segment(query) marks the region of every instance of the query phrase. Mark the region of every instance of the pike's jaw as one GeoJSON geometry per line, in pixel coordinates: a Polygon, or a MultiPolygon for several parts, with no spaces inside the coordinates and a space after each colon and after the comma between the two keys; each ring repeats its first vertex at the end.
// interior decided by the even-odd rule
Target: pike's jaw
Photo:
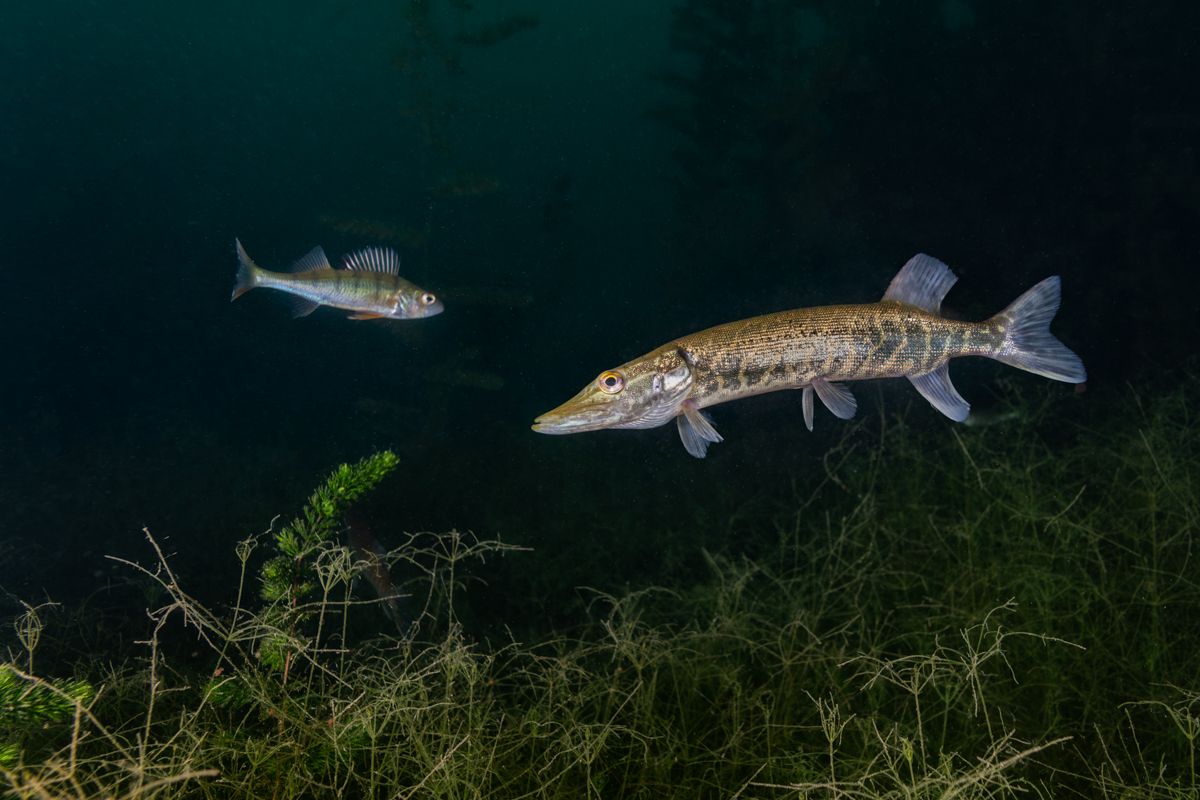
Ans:
{"type": "Polygon", "coordinates": [[[555,435],[561,435],[591,431],[614,427],[620,424],[621,418],[610,413],[613,409],[602,407],[584,407],[569,401],[563,405],[535,419],[532,429],[540,433],[555,435]]]}
{"type": "Polygon", "coordinates": [[[564,404],[538,417],[531,428],[536,432],[555,435],[561,435],[613,428],[652,428],[666,423],[677,415],[691,388],[692,376],[686,363],[661,364],[653,361],[643,366],[635,363],[614,371],[607,371],[564,404]],[[604,384],[605,379],[615,374],[622,377],[623,387],[614,392],[611,384],[604,384]],[[655,370],[656,366],[671,368],[655,370]]]}

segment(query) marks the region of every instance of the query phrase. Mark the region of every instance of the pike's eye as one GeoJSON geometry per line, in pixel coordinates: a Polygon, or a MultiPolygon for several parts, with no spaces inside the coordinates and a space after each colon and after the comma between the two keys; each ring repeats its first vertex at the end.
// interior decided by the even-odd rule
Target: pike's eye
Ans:
{"type": "Polygon", "coordinates": [[[622,391],[624,387],[624,378],[622,374],[616,371],[610,370],[602,373],[597,379],[597,385],[600,390],[607,394],[616,394],[622,391]]]}
{"type": "Polygon", "coordinates": [[[436,297],[432,293],[426,292],[421,295],[420,300],[422,304],[427,306],[431,305],[436,301],[436,297]]]}

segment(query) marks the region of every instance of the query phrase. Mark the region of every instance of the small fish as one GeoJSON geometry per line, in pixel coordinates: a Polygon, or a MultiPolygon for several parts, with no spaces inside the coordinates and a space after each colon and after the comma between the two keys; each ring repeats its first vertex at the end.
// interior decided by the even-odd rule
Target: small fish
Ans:
{"type": "Polygon", "coordinates": [[[395,244],[407,249],[417,249],[425,247],[428,243],[428,235],[425,231],[409,226],[384,220],[371,219],[330,214],[322,214],[317,217],[319,222],[337,232],[359,238],[364,238],[385,244],[395,244]]]}
{"type": "Polygon", "coordinates": [[[537,15],[525,14],[514,14],[493,24],[484,27],[475,31],[463,32],[456,37],[460,43],[471,46],[484,47],[491,46],[502,42],[523,31],[535,28],[539,25],[540,19],[537,15]]]}
{"type": "Polygon", "coordinates": [[[431,191],[435,196],[445,198],[457,198],[480,197],[492,194],[501,190],[503,186],[499,180],[493,176],[473,170],[465,169],[444,177],[431,187],[431,191]]]}
{"type": "Polygon", "coordinates": [[[434,370],[430,376],[432,382],[452,387],[495,392],[502,391],[505,385],[504,378],[497,373],[485,370],[461,368],[434,370]]]}
{"type": "Polygon", "coordinates": [[[981,428],[1001,425],[1022,419],[1022,412],[1017,409],[993,409],[971,410],[969,414],[962,422],[965,426],[981,428]]]}
{"type": "Polygon", "coordinates": [[[387,551],[373,534],[370,527],[357,518],[348,525],[347,539],[358,574],[366,579],[381,602],[382,610],[400,632],[403,632],[408,621],[401,605],[401,600],[405,595],[398,594],[393,585],[386,559],[387,551]]]}
{"type": "Polygon", "coordinates": [[[604,371],[573,398],[534,420],[533,431],[550,434],[565,434],[612,428],[653,428],[675,420],[686,451],[703,459],[710,444],[723,441],[703,408],[736,399],[784,389],[801,389],[804,422],[812,431],[814,393],[835,416],[847,420],[856,414],[856,399],[841,382],[906,376],[926,400],[952,420],[963,422],[971,408],[952,386],[947,367],[950,358],[984,356],[1051,379],[1077,384],[1087,380],[1083,362],[1051,334],[1049,326],[1060,304],[1061,284],[1058,276],[1047,277],[989,320],[975,323],[945,319],[940,312],[941,302],[958,278],[945,264],[927,255],[917,254],[899,271],[879,303],[817,307],[773,313],[726,324],[679,338],[617,368],[604,371]]]}
{"type": "Polygon", "coordinates": [[[435,295],[418,287],[399,276],[399,257],[393,250],[381,248],[366,248],[344,257],[344,269],[333,269],[322,248],[317,247],[293,264],[287,272],[272,272],[259,267],[249,257],[239,241],[235,240],[239,264],[231,300],[235,300],[249,290],[260,287],[276,289],[292,295],[294,318],[306,316],[322,305],[353,311],[349,318],[357,320],[382,318],[413,319],[432,316],[443,312],[443,304],[435,295]]]}
{"type": "Polygon", "coordinates": [[[425,373],[426,379],[433,383],[454,387],[491,391],[501,391],[505,385],[504,379],[500,374],[486,369],[486,364],[479,363],[484,359],[481,348],[476,347],[463,347],[436,366],[425,373]]]}

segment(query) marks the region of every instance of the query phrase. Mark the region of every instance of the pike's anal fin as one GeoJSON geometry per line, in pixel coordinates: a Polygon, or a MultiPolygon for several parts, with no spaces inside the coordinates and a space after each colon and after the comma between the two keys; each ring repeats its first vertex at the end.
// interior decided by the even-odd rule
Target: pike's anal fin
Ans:
{"type": "Polygon", "coordinates": [[[814,392],[812,386],[804,386],[802,397],[802,408],[804,421],[808,430],[812,432],[814,428],[814,392]]]}
{"type": "Polygon", "coordinates": [[[699,410],[692,401],[688,399],[681,407],[681,412],[676,418],[679,435],[687,452],[695,458],[704,458],[709,444],[723,441],[723,437],[716,431],[708,417],[699,410]]]}
{"type": "Polygon", "coordinates": [[[852,419],[857,409],[856,401],[850,390],[843,385],[828,382],[823,378],[815,378],[812,382],[812,387],[825,406],[837,417],[844,420],[852,419]]]}
{"type": "Polygon", "coordinates": [[[924,375],[916,376],[909,376],[909,379],[922,396],[936,409],[951,419],[960,422],[966,420],[970,411],[970,404],[962,398],[951,383],[948,371],[948,364],[944,362],[932,371],[924,375]]]}

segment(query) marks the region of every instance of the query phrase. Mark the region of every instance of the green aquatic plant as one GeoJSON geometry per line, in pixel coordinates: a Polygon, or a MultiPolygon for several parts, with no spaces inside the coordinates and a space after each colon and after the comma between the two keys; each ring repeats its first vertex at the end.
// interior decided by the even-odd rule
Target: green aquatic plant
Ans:
{"type": "Polygon", "coordinates": [[[260,591],[262,598],[270,604],[264,622],[275,630],[261,639],[258,654],[263,663],[283,672],[286,681],[296,649],[303,646],[299,633],[303,624],[318,614],[318,610],[305,605],[306,600],[320,587],[326,596],[339,584],[347,590],[355,572],[346,548],[337,545],[341,517],[347,507],[381,482],[399,463],[393,451],[384,450],[352,464],[340,464],[313,493],[299,515],[273,535],[276,554],[268,558],[260,568],[260,591]]]}
{"type": "Polygon", "coordinates": [[[21,743],[39,737],[53,725],[62,722],[73,714],[77,707],[90,701],[96,691],[88,681],[69,679],[47,681],[33,676],[34,657],[44,628],[41,610],[55,604],[47,603],[36,606],[21,601],[26,610],[13,621],[14,634],[25,654],[26,673],[12,663],[0,663],[0,767],[11,767],[17,763],[22,753],[21,743]]]}
{"type": "MultiPolygon", "coordinates": [[[[459,532],[407,534],[387,559],[407,565],[422,622],[401,635],[359,634],[345,621],[366,604],[346,592],[347,556],[324,522],[344,512],[342,500],[323,507],[319,490],[291,536],[304,556],[306,593],[292,606],[290,588],[272,602],[243,596],[257,572],[254,536],[237,545],[241,587],[228,611],[215,610],[187,594],[152,536],[156,564],[140,569],[159,585],[168,605],[151,613],[149,659],[87,678],[104,688],[74,710],[71,743],[59,751],[29,748],[0,767],[0,795],[19,797],[263,797],[836,798],[1196,797],[1200,703],[1194,654],[1200,647],[1200,588],[1191,568],[1200,518],[1200,432],[1191,410],[1200,382],[1188,379],[1174,395],[1108,400],[1101,409],[1063,413],[1062,400],[1029,399],[1030,415],[992,428],[923,427],[906,413],[877,415],[833,441],[819,469],[798,477],[789,498],[752,498],[730,518],[682,515],[654,535],[664,552],[691,545],[698,570],[668,586],[626,585],[618,563],[598,588],[577,590],[584,619],[570,628],[470,627],[477,614],[458,613],[485,602],[467,581],[484,558],[512,547],[459,532]],[[158,645],[174,620],[203,643],[190,659],[158,645]],[[274,636],[292,659],[288,672],[260,654],[274,636]],[[738,547],[696,547],[703,527],[712,526],[738,547]]],[[[501,576],[506,594],[550,584],[538,551],[501,576]]],[[[582,513],[568,548],[580,560],[607,546],[582,513]]],[[[637,513],[614,512],[602,521],[639,532],[637,513]]],[[[547,601],[560,601],[570,589],[559,584],[547,601]]]]}
{"type": "Polygon", "coordinates": [[[288,524],[273,534],[277,554],[266,561],[260,569],[261,596],[269,602],[286,601],[295,604],[313,591],[315,584],[313,573],[316,552],[337,538],[341,516],[349,505],[376,486],[397,466],[398,460],[394,452],[385,450],[351,464],[341,464],[312,494],[300,514],[288,524]]]}
{"type": "Polygon", "coordinates": [[[51,682],[36,680],[12,665],[0,664],[0,730],[13,728],[21,725],[60,722],[72,714],[76,704],[87,703],[96,691],[88,681],[67,679],[51,682]]]}
{"type": "Polygon", "coordinates": [[[22,756],[23,743],[44,739],[49,728],[70,718],[78,707],[89,702],[95,694],[93,685],[84,680],[64,679],[51,682],[39,679],[19,670],[15,665],[0,663],[0,769],[14,766],[22,756]]]}
{"type": "Polygon", "coordinates": [[[17,617],[13,624],[13,628],[19,643],[26,654],[27,669],[32,673],[33,667],[34,654],[39,644],[44,626],[44,622],[41,616],[41,611],[45,608],[57,605],[52,603],[44,603],[36,606],[20,601],[26,611],[17,617]]]}

